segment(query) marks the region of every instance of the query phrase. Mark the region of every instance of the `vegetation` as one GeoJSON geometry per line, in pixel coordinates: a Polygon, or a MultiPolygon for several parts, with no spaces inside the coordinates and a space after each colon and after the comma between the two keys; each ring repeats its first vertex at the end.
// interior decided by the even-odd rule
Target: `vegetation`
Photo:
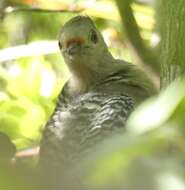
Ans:
{"type": "MultiPolygon", "coordinates": [[[[111,52],[116,57],[130,61],[135,64],[140,64],[159,88],[159,76],[161,71],[162,90],[156,95],[139,106],[131,116],[126,127],[127,133],[115,136],[101,144],[95,154],[86,159],[91,163],[89,169],[84,171],[83,177],[90,188],[101,189],[114,189],[121,184],[125,189],[180,190],[185,190],[185,132],[184,128],[185,98],[185,85],[184,72],[185,68],[184,51],[185,38],[183,38],[185,27],[184,19],[185,0],[173,1],[155,0],[157,5],[153,6],[152,1],[148,0],[144,3],[140,1],[102,0],[97,1],[73,0],[63,1],[43,0],[1,0],[0,5],[0,14],[1,18],[0,29],[0,132],[7,135],[16,146],[17,152],[15,158],[18,164],[25,162],[29,170],[33,170],[38,154],[37,148],[39,144],[44,126],[55,105],[57,96],[68,77],[69,73],[59,52],[57,45],[57,36],[61,26],[70,18],[80,13],[87,14],[93,18],[96,24],[103,34],[111,52]]],[[[4,168],[4,160],[0,159],[0,165],[4,172],[0,173],[0,184],[5,190],[14,188],[21,189],[33,189],[22,179],[13,179],[16,175],[23,172],[16,169],[16,174],[9,172],[9,166],[4,168]],[[11,173],[12,178],[7,177],[11,173]],[[12,181],[11,185],[8,180],[12,181]]],[[[0,158],[2,157],[4,149],[0,146],[0,158]]]]}

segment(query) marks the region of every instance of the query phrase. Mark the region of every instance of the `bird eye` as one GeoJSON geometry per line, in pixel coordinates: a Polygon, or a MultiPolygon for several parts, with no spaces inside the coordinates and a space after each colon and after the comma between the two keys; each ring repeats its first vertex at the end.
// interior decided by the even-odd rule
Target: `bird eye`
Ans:
{"type": "Polygon", "coordinates": [[[93,43],[97,43],[98,41],[98,37],[96,31],[92,29],[90,33],[90,39],[93,43]]]}
{"type": "Polygon", "coordinates": [[[60,49],[62,49],[62,44],[59,40],[58,44],[60,49]]]}

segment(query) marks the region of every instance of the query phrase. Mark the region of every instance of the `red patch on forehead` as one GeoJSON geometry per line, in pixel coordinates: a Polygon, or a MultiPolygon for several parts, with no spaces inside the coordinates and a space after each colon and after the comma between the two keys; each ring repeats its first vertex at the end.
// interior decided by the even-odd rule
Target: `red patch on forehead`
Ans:
{"type": "Polygon", "coordinates": [[[76,44],[74,43],[81,45],[83,45],[85,42],[84,38],[78,37],[74,37],[76,38],[72,38],[68,40],[67,40],[66,45],[67,49],[71,44],[76,44]]]}

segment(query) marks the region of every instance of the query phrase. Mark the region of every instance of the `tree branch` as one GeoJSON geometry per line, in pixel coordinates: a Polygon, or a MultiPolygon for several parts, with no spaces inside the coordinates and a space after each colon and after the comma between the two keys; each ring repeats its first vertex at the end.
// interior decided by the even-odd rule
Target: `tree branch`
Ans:
{"type": "Polygon", "coordinates": [[[71,8],[69,9],[56,9],[58,10],[54,9],[56,10],[48,9],[35,8],[31,7],[30,8],[24,7],[16,7],[8,6],[10,7],[6,7],[3,11],[5,15],[6,14],[16,12],[33,12],[48,13],[60,13],[65,12],[78,13],[82,11],[84,10],[82,9],[71,8]]]}
{"type": "Polygon", "coordinates": [[[4,49],[0,50],[0,62],[16,59],[23,57],[30,56],[36,56],[41,55],[54,53],[58,53],[59,51],[58,45],[57,41],[36,41],[38,42],[33,42],[29,44],[27,44],[11,47],[4,49]]]}
{"type": "Polygon", "coordinates": [[[122,21],[122,24],[124,28],[124,30],[128,40],[132,46],[134,50],[135,53],[137,54],[145,68],[155,75],[155,76],[159,76],[159,65],[158,60],[156,56],[152,50],[144,44],[143,40],[140,35],[138,27],[132,11],[131,6],[130,7],[131,1],[129,0],[123,0],[125,1],[120,0],[116,0],[117,5],[119,10],[122,21]]]}

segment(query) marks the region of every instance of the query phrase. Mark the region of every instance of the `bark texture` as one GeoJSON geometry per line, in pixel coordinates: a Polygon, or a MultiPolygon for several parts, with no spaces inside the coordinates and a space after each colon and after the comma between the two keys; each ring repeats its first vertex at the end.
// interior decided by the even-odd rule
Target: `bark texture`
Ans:
{"type": "Polygon", "coordinates": [[[159,26],[161,38],[160,65],[161,63],[161,88],[164,88],[170,84],[175,79],[182,76],[184,74],[185,70],[185,1],[183,0],[173,1],[175,0],[157,0],[156,12],[157,20],[159,26]]]}

